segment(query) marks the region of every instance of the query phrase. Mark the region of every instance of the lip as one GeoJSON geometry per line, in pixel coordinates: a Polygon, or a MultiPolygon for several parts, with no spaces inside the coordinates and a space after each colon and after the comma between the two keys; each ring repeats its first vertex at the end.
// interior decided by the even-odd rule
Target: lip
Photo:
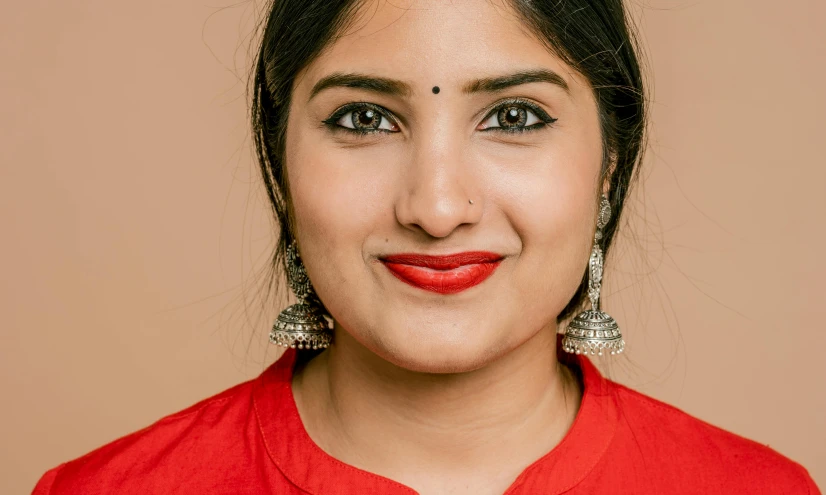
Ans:
{"type": "Polygon", "coordinates": [[[474,251],[443,255],[428,255],[417,253],[403,253],[385,256],[379,258],[392,274],[401,281],[415,287],[425,290],[442,294],[455,294],[480,284],[492,274],[502,261],[503,256],[496,253],[484,251],[474,251]]]}

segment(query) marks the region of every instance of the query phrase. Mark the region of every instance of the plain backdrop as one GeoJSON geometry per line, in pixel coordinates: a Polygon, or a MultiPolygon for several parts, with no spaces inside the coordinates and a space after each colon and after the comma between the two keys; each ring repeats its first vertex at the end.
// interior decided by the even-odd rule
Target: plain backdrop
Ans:
{"type": "MultiPolygon", "coordinates": [[[[269,325],[285,301],[260,299],[259,277],[272,244],[272,228],[251,151],[245,97],[250,39],[261,2],[147,0],[139,2],[29,0],[5,3],[0,16],[0,374],[0,493],[28,493],[44,471],[257,374],[278,355],[266,341],[269,325]]],[[[826,338],[824,334],[824,229],[826,169],[823,120],[826,113],[826,2],[819,0],[635,0],[632,4],[650,65],[652,123],[649,153],[618,244],[608,261],[604,306],[620,322],[628,343],[628,354],[601,367],[614,378],[710,422],[770,446],[806,466],[821,487],[826,486],[826,338]]]]}

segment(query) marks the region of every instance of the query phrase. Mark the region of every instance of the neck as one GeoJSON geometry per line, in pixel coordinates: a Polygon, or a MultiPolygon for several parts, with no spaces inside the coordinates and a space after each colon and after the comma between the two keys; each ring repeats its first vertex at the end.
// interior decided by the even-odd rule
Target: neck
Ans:
{"type": "Polygon", "coordinates": [[[485,366],[469,372],[442,374],[412,372],[389,363],[366,349],[344,332],[337,332],[336,344],[295,372],[293,390],[301,418],[311,438],[325,451],[337,459],[365,470],[399,480],[406,480],[416,472],[454,476],[462,472],[471,477],[480,471],[495,478],[499,472],[505,486],[521,471],[559,443],[574,421],[582,394],[571,371],[557,361],[555,332],[544,328],[527,342],[485,366]]]}

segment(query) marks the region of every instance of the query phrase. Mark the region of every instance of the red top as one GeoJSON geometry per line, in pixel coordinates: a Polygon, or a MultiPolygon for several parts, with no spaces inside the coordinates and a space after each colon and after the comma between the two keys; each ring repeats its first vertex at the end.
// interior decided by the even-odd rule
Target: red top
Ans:
{"type": "MultiPolygon", "coordinates": [[[[33,491],[35,495],[58,494],[238,494],[411,495],[417,492],[390,479],[348,465],[326,454],[310,439],[300,419],[290,385],[297,352],[291,349],[257,378],[238,385],[45,473],[33,491]]],[[[588,358],[579,355],[573,364],[581,369],[584,392],[576,419],[561,443],[522,472],[505,494],[605,494],[609,493],[694,494],[821,494],[805,468],[767,447],[712,426],[673,407],[603,378],[588,358]]]]}

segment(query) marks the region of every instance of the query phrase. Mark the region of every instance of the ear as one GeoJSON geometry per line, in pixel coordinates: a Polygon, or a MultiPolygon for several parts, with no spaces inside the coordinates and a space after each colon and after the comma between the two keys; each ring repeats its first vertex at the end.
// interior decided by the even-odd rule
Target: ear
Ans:
{"type": "Polygon", "coordinates": [[[617,155],[615,151],[611,151],[608,157],[607,164],[603,167],[603,171],[600,182],[601,193],[607,197],[609,194],[611,183],[611,178],[613,177],[617,164],[617,155]]]}

